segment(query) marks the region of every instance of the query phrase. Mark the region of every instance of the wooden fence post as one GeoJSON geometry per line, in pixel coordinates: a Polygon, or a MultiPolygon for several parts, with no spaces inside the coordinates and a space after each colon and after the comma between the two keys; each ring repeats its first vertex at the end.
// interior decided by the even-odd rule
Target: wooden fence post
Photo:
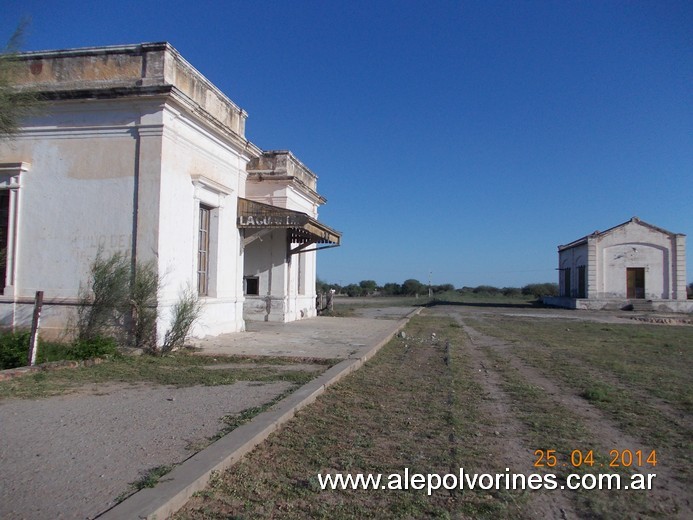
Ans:
{"type": "Polygon", "coordinates": [[[30,339],[29,352],[29,365],[32,366],[36,365],[37,344],[39,333],[40,316],[43,302],[43,291],[36,291],[35,300],[30,339]]]}

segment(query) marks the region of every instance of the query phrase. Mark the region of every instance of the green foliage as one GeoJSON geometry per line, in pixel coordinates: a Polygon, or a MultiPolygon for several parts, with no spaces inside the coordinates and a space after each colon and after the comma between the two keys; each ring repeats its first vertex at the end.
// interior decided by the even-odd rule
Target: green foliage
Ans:
{"type": "Polygon", "coordinates": [[[520,288],[512,287],[506,287],[502,289],[501,290],[502,294],[507,297],[518,297],[522,296],[522,291],[520,288]]]}
{"type": "Polygon", "coordinates": [[[473,293],[476,294],[491,295],[495,295],[500,293],[500,289],[496,287],[487,285],[480,285],[473,289],[473,293]]]}
{"type": "Polygon", "coordinates": [[[415,279],[408,279],[403,282],[402,287],[402,294],[407,295],[413,295],[427,293],[427,286],[415,279]]]}
{"type": "Polygon", "coordinates": [[[127,257],[121,253],[115,253],[108,258],[104,258],[100,250],[92,264],[89,285],[89,289],[81,289],[77,324],[79,340],[88,340],[99,336],[112,335],[123,330],[124,322],[130,300],[130,263],[127,257]]]}
{"type": "Polygon", "coordinates": [[[117,252],[106,258],[100,250],[91,266],[91,270],[88,289],[81,289],[77,323],[77,337],[79,342],[98,343],[102,337],[117,338],[119,343],[133,346],[137,348],[152,349],[156,347],[157,300],[160,283],[155,262],[136,264],[133,275],[131,262],[127,255],[117,252]]]}
{"type": "Polygon", "coordinates": [[[175,466],[173,465],[163,465],[154,467],[145,472],[140,479],[130,483],[131,491],[125,492],[116,498],[116,502],[121,502],[133,493],[146,488],[152,488],[156,486],[162,477],[169,473],[175,466]]]}
{"type": "Polygon", "coordinates": [[[118,346],[116,342],[113,338],[96,336],[85,340],[77,340],[69,346],[65,359],[86,360],[96,358],[112,357],[118,355],[118,346]]]}
{"type": "Polygon", "coordinates": [[[333,290],[337,293],[342,294],[343,288],[341,285],[332,283],[331,284],[317,278],[316,283],[316,294],[325,294],[331,290],[333,290]]]}
{"type": "Polygon", "coordinates": [[[0,369],[9,369],[28,365],[28,357],[30,334],[27,330],[22,332],[6,333],[0,335],[0,369]]]}
{"type": "Polygon", "coordinates": [[[559,292],[559,288],[558,284],[554,283],[537,283],[533,284],[528,284],[522,288],[522,294],[526,296],[532,296],[536,298],[540,298],[544,296],[558,296],[559,292]]]}
{"type": "Polygon", "coordinates": [[[316,293],[319,294],[328,292],[330,289],[330,285],[326,282],[318,278],[316,280],[316,293]]]}
{"type": "Polygon", "coordinates": [[[613,389],[609,386],[604,384],[595,383],[590,387],[585,390],[581,395],[584,398],[589,401],[595,402],[607,402],[611,401],[611,394],[613,393],[613,389]]]}
{"type": "Polygon", "coordinates": [[[373,294],[377,289],[377,283],[373,280],[362,280],[359,284],[359,286],[366,295],[371,294],[373,294]]]}
{"type": "Polygon", "coordinates": [[[363,296],[365,295],[365,291],[359,285],[355,284],[350,284],[343,288],[343,289],[346,294],[350,297],[354,297],[363,296]]]}
{"type": "Polygon", "coordinates": [[[440,285],[433,285],[432,288],[433,292],[436,294],[454,291],[455,290],[454,285],[450,284],[442,284],[440,285]]]}
{"type": "MultiPolygon", "coordinates": [[[[321,280],[317,280],[316,289],[318,293],[325,293],[333,288],[338,294],[345,294],[351,297],[372,295],[389,296],[405,296],[424,295],[428,293],[429,286],[416,279],[408,279],[401,284],[390,282],[385,284],[381,287],[373,280],[363,280],[357,284],[353,283],[342,287],[336,284],[330,284],[321,280]]],[[[517,287],[506,287],[500,288],[489,285],[480,285],[476,287],[465,286],[456,290],[453,284],[430,285],[431,290],[439,299],[442,294],[456,292],[462,295],[475,295],[481,297],[498,297],[503,296],[512,298],[531,297],[538,299],[544,296],[553,296],[558,295],[558,283],[541,283],[529,284],[521,288],[517,287]]],[[[689,297],[693,298],[693,283],[688,286],[689,297]]]]}
{"type": "Polygon", "coordinates": [[[134,346],[138,348],[151,349],[156,346],[157,298],[160,287],[160,281],[154,261],[143,264],[137,264],[131,292],[131,309],[132,329],[134,336],[134,346]]]}
{"type": "MultiPolygon", "coordinates": [[[[97,336],[89,339],[77,340],[71,343],[45,342],[39,340],[39,344],[36,359],[37,363],[67,360],[84,360],[96,358],[113,357],[118,354],[115,339],[97,336]]],[[[0,369],[7,369],[28,366],[28,356],[30,336],[30,331],[23,331],[12,333],[0,334],[0,369]]]]}
{"type": "Polygon", "coordinates": [[[402,294],[402,286],[397,283],[387,283],[383,285],[381,290],[381,294],[385,296],[394,296],[402,294]]]}
{"type": "Polygon", "coordinates": [[[188,338],[193,326],[200,316],[202,309],[202,304],[197,293],[188,286],[182,293],[178,301],[173,308],[173,313],[169,330],[165,334],[164,343],[161,348],[162,353],[168,352],[176,348],[182,347],[188,338]]]}
{"type": "Polygon", "coordinates": [[[14,136],[17,132],[22,118],[35,112],[40,103],[40,96],[32,91],[25,89],[19,89],[15,87],[21,65],[16,58],[26,26],[28,25],[28,21],[24,20],[20,24],[4,49],[0,53],[0,138],[14,136]]]}

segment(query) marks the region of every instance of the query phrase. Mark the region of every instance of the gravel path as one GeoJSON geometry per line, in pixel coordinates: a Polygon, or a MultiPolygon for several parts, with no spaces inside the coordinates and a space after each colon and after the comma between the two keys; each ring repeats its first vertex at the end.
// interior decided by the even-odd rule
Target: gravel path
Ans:
{"type": "Polygon", "coordinates": [[[186,446],[212,436],[220,430],[222,416],[266,403],[289,388],[290,384],[285,382],[267,383],[241,382],[228,386],[176,388],[144,385],[101,385],[79,393],[38,400],[9,400],[0,402],[0,518],[36,520],[93,518],[113,505],[118,496],[131,490],[129,483],[139,480],[151,468],[180,462],[193,454],[186,446]]]}

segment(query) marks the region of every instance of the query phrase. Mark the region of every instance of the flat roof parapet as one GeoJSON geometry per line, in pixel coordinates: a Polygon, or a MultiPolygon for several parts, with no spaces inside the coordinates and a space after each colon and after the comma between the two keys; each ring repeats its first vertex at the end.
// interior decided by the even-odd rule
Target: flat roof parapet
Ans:
{"type": "Polygon", "coordinates": [[[246,168],[249,179],[265,180],[297,180],[302,184],[314,191],[317,189],[317,175],[310,170],[293,155],[290,151],[280,150],[273,151],[265,151],[258,157],[251,159],[246,168]]]}
{"type": "Polygon", "coordinates": [[[156,42],[131,45],[95,47],[62,50],[23,52],[12,58],[22,64],[16,71],[15,84],[19,89],[28,88],[39,92],[50,99],[101,98],[169,92],[175,90],[190,99],[211,117],[244,139],[247,113],[236,105],[189,63],[168,42],[156,42]]]}

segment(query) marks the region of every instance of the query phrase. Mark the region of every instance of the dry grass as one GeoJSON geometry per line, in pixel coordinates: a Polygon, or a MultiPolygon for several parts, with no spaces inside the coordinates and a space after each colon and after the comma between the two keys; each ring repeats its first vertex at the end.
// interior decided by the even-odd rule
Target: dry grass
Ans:
{"type": "Polygon", "coordinates": [[[126,356],[108,360],[100,364],[72,369],[41,372],[0,382],[0,399],[16,398],[31,399],[53,396],[72,392],[87,384],[111,383],[115,382],[130,383],[147,383],[182,387],[200,385],[212,386],[233,384],[239,381],[288,381],[296,385],[303,385],[334,364],[337,360],[323,360],[294,358],[252,358],[240,356],[218,356],[214,357],[194,355],[182,352],[163,356],[126,356]],[[315,371],[283,371],[282,365],[309,363],[320,367],[315,371]],[[210,370],[204,367],[232,364],[229,368],[210,370]]]}
{"type": "MultiPolygon", "coordinates": [[[[489,412],[488,403],[498,397],[488,396],[479,382],[478,357],[472,360],[469,341],[463,329],[450,317],[415,317],[406,329],[407,339],[395,339],[365,366],[330,389],[289,424],[224,474],[216,476],[205,491],[197,494],[175,519],[293,518],[535,518],[542,510],[535,491],[434,491],[431,496],[419,490],[320,490],[317,474],[360,473],[403,474],[405,467],[412,473],[457,473],[461,467],[471,472],[503,472],[508,463],[501,441],[489,434],[498,424],[512,420],[521,425],[516,432],[527,465],[511,471],[533,472],[534,449],[556,449],[564,458],[571,449],[600,445],[591,423],[569,405],[561,405],[562,397],[577,399],[602,411],[614,428],[649,445],[661,446],[666,464],[677,479],[690,480],[687,464],[691,453],[689,419],[691,380],[691,328],[654,328],[644,325],[621,327],[550,320],[493,318],[472,322],[475,327],[510,344],[513,353],[486,347],[476,351],[497,374],[503,399],[509,401],[509,417],[498,417],[489,412]],[[550,395],[515,364],[525,363],[559,388],[558,395],[550,395]]],[[[670,518],[681,512],[675,503],[657,504],[656,497],[640,492],[553,491],[562,495],[570,513],[585,518],[670,518]]],[[[604,462],[606,454],[597,453],[597,462],[604,462]]],[[[556,473],[564,477],[568,470],[557,468],[556,473]]],[[[575,472],[591,472],[585,466],[575,472]]]]}
{"type": "Polygon", "coordinates": [[[395,339],[360,370],[329,390],[312,406],[298,414],[292,422],[233,468],[214,480],[205,492],[199,494],[176,518],[448,518],[452,516],[474,518],[510,518],[522,502],[521,495],[510,496],[505,492],[436,491],[429,497],[426,492],[378,490],[320,491],[316,475],[332,473],[363,473],[402,474],[406,467],[413,473],[457,473],[460,467],[489,468],[490,463],[484,439],[477,437],[479,423],[487,419],[479,416],[478,404],[483,397],[478,386],[473,382],[463,348],[463,331],[450,320],[442,318],[414,318],[407,329],[408,339],[395,339]]]}

